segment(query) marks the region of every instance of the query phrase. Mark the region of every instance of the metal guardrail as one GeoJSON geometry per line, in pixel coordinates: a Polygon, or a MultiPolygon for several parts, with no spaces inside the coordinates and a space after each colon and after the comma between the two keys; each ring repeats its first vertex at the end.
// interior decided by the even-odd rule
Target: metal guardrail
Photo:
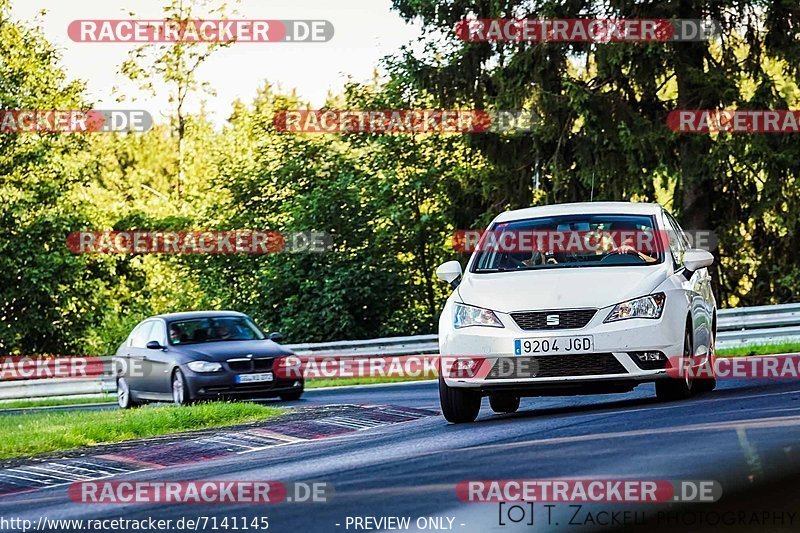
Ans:
{"type": "MultiPolygon", "coordinates": [[[[800,343],[800,303],[726,309],[718,310],[718,326],[717,347],[724,348],[757,344],[795,341],[800,343]]],[[[365,357],[433,354],[438,353],[438,336],[434,334],[364,340],[284,345],[300,356],[360,356],[365,357]]],[[[66,378],[0,382],[0,400],[91,395],[115,392],[116,384],[111,375],[111,356],[100,358],[104,361],[105,377],[88,379],[66,378]]]]}
{"type": "Polygon", "coordinates": [[[800,303],[723,309],[718,311],[717,338],[717,348],[725,348],[758,344],[788,342],[800,342],[800,303]]]}
{"type": "Polygon", "coordinates": [[[437,353],[439,349],[438,342],[438,334],[384,338],[354,341],[341,341],[326,343],[315,343],[288,345],[283,345],[299,356],[326,356],[330,355],[347,356],[364,356],[368,357],[414,355],[437,353]]]}

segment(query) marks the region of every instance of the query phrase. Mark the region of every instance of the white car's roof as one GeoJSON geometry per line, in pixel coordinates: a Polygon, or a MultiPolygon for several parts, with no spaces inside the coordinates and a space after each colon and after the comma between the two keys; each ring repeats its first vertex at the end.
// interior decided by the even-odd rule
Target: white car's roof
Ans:
{"type": "Polygon", "coordinates": [[[620,214],[643,215],[656,215],[662,208],[661,204],[654,203],[609,202],[584,202],[580,203],[569,203],[540,206],[504,212],[495,218],[495,222],[505,222],[539,217],[578,214],[620,214]]]}

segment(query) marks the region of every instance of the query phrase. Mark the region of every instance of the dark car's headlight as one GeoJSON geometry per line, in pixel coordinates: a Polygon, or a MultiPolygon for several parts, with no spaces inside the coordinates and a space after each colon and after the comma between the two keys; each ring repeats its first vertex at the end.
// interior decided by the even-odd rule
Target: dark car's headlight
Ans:
{"type": "Polygon", "coordinates": [[[222,365],[217,362],[194,361],[187,364],[188,368],[195,372],[202,373],[216,372],[222,370],[222,365]]]}
{"type": "Polygon", "coordinates": [[[662,314],[666,297],[664,293],[658,293],[622,302],[616,305],[608,316],[604,321],[605,323],[634,318],[641,318],[658,319],[662,314]]]}
{"type": "Polygon", "coordinates": [[[502,328],[504,327],[493,311],[486,309],[467,305],[459,303],[454,303],[454,313],[453,322],[454,328],[462,328],[470,326],[476,326],[497,327],[502,328]]]}

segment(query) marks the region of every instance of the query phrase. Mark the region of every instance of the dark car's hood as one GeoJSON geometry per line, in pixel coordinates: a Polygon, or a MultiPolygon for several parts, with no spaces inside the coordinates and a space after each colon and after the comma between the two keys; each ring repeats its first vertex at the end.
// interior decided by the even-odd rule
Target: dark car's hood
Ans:
{"type": "Polygon", "coordinates": [[[210,361],[223,361],[228,359],[246,357],[250,354],[255,358],[275,357],[293,355],[290,350],[270,340],[231,341],[224,341],[182,345],[171,348],[177,352],[195,358],[210,361]]]}

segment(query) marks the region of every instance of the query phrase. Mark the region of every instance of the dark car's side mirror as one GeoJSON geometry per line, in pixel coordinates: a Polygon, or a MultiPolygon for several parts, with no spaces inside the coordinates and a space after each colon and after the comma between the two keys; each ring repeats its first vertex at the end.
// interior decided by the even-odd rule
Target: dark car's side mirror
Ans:
{"type": "Polygon", "coordinates": [[[268,335],[268,339],[275,342],[279,342],[283,340],[284,336],[279,332],[273,332],[268,335]]]}
{"type": "Polygon", "coordinates": [[[164,348],[158,341],[154,340],[147,342],[146,347],[148,349],[157,350],[164,349],[164,348]]]}

